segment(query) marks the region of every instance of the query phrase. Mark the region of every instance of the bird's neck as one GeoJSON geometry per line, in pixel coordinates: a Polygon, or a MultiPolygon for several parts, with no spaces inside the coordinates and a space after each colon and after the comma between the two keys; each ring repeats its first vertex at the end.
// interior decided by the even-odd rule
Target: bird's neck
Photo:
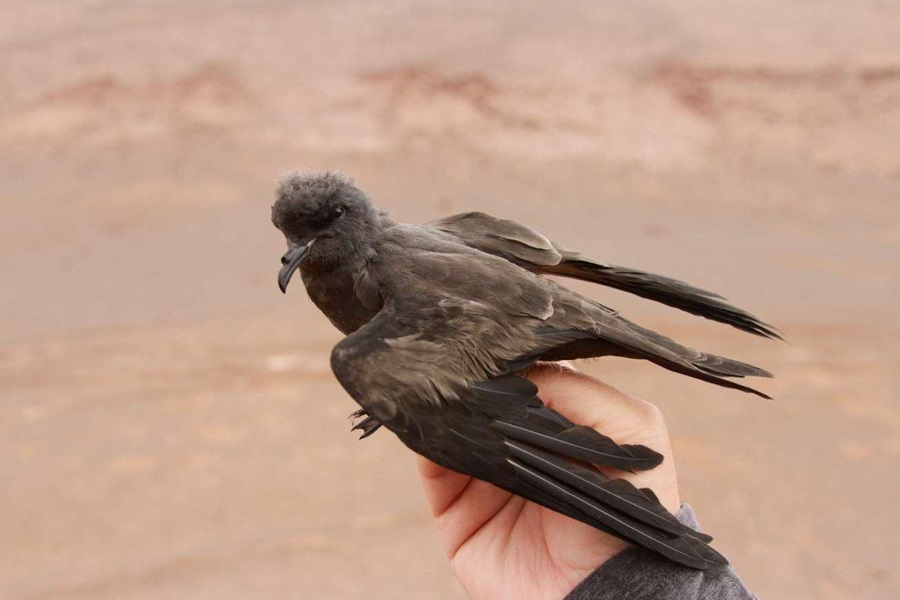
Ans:
{"type": "Polygon", "coordinates": [[[361,258],[329,269],[304,269],[301,274],[309,296],[316,305],[340,331],[346,334],[351,333],[369,321],[381,310],[383,303],[374,284],[367,276],[367,262],[361,258]]]}

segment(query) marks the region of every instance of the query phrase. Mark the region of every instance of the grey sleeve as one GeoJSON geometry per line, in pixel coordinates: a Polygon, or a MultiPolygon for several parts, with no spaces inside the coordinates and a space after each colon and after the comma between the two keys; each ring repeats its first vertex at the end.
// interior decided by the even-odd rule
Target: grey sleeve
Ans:
{"type": "MultiPolygon", "coordinates": [[[[670,600],[755,600],[756,596],[747,589],[730,566],[702,571],[680,566],[640,547],[631,547],[604,563],[566,596],[566,600],[670,600]]],[[[698,530],[698,524],[690,507],[685,503],[675,516],[683,523],[698,530]]]]}

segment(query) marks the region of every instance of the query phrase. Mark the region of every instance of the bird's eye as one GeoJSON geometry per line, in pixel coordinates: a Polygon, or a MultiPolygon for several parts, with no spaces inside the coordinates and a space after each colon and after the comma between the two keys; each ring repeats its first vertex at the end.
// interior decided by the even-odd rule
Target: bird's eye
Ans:
{"type": "Polygon", "coordinates": [[[342,217],[345,213],[345,208],[341,206],[339,206],[334,209],[333,216],[336,219],[342,217]]]}

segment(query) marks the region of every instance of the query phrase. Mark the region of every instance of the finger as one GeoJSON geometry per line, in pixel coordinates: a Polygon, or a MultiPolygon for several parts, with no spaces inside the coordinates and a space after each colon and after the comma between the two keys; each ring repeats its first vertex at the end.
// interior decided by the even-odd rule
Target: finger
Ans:
{"type": "Polygon", "coordinates": [[[668,447],[668,435],[661,412],[651,403],[625,393],[599,379],[583,374],[566,364],[540,363],[525,375],[539,387],[539,395],[546,405],[556,410],[574,422],[594,428],[622,443],[661,443],[668,447]]]}
{"type": "Polygon", "coordinates": [[[539,387],[539,394],[544,402],[574,422],[591,427],[610,437],[620,444],[642,444],[662,454],[664,458],[662,464],[654,469],[633,474],[601,468],[608,476],[627,479],[639,487],[648,487],[654,490],[664,506],[671,511],[676,511],[680,505],[680,497],[669,435],[661,412],[652,404],[624,393],[601,381],[567,368],[541,365],[526,374],[539,387]]]}

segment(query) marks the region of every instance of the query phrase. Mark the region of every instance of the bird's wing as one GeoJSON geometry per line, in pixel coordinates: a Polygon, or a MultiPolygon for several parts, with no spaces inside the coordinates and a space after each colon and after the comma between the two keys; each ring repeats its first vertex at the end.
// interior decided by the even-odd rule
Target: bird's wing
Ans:
{"type": "Polygon", "coordinates": [[[558,247],[551,241],[538,232],[512,220],[502,219],[480,212],[466,212],[427,222],[422,226],[446,233],[469,246],[491,254],[499,256],[526,267],[540,267],[551,268],[560,264],[563,259],[558,247]]]}
{"type": "Polygon", "coordinates": [[[648,548],[682,564],[701,569],[728,562],[706,544],[709,538],[682,525],[663,507],[651,491],[638,489],[624,479],[611,479],[591,465],[596,463],[622,469],[646,469],[658,465],[662,456],[643,446],[621,445],[590,428],[578,426],[544,405],[532,383],[509,372],[521,359],[531,357],[544,344],[560,344],[551,333],[539,339],[525,331],[541,320],[543,310],[538,302],[509,315],[501,326],[490,308],[456,298],[412,284],[406,294],[387,303],[378,316],[338,344],[332,354],[332,368],[343,387],[374,418],[398,435],[408,447],[445,467],[482,479],[551,509],[648,548]]]}
{"type": "MultiPolygon", "coordinates": [[[[440,309],[445,305],[465,314],[463,320],[439,316],[433,321],[446,329],[448,322],[457,328],[434,332],[435,339],[467,340],[469,350],[477,347],[482,357],[485,349],[492,349],[499,360],[522,361],[526,356],[532,359],[557,360],[612,355],[646,359],[666,368],[711,383],[767,397],[754,389],[723,378],[754,376],[772,377],[767,371],[739,361],[697,351],[629,321],[613,310],[564,288],[552,281],[502,258],[455,243],[437,243],[427,231],[411,230],[389,249],[393,258],[370,268],[374,279],[392,286],[391,297],[404,299],[424,316],[437,309],[423,301],[431,295],[440,309]],[[381,271],[389,262],[393,268],[381,271]]],[[[491,373],[482,372],[471,375],[473,380],[491,373]]]]}
{"type": "Polygon", "coordinates": [[[651,273],[592,260],[575,251],[564,249],[534,230],[510,220],[501,219],[479,212],[467,212],[425,223],[424,227],[452,236],[468,246],[499,256],[535,272],[569,277],[595,283],[625,291],[715,321],[727,324],[744,331],[765,337],[781,339],[779,333],[772,327],[751,314],[730,304],[721,296],[678,280],[651,273]]]}

